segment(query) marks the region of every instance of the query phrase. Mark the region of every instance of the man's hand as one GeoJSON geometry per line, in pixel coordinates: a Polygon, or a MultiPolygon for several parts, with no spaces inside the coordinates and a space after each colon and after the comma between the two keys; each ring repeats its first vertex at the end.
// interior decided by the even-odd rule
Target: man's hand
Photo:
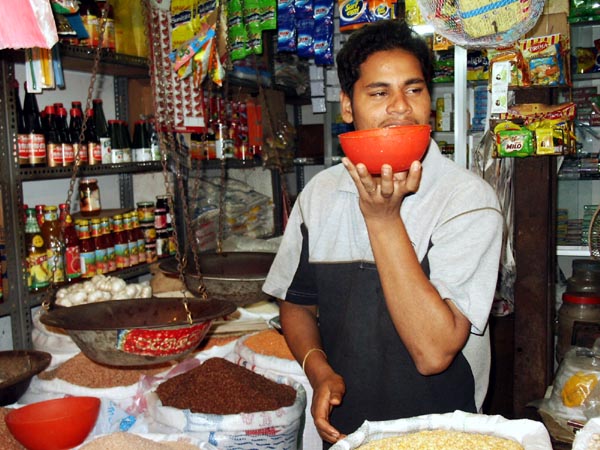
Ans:
{"type": "Polygon", "coordinates": [[[330,414],[333,408],[342,402],[342,398],[345,392],[345,385],[341,376],[330,370],[328,373],[317,380],[313,387],[314,390],[311,411],[317,431],[322,439],[330,443],[334,443],[346,437],[330,424],[329,419],[330,414]]]}

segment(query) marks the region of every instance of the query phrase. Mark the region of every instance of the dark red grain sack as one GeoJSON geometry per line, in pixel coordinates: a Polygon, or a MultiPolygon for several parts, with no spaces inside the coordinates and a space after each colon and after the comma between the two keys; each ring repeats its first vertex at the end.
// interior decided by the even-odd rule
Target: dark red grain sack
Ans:
{"type": "Polygon", "coordinates": [[[157,387],[156,392],[163,405],[181,409],[188,409],[194,413],[198,413],[222,415],[274,410],[292,405],[296,397],[296,390],[288,385],[276,383],[261,375],[221,358],[210,358],[202,364],[187,372],[174,377],[162,383],[157,387]]]}

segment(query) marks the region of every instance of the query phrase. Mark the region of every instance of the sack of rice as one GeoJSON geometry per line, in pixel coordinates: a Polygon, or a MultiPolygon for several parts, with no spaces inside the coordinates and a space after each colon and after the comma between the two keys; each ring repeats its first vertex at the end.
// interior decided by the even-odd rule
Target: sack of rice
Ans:
{"type": "Polygon", "coordinates": [[[600,416],[589,420],[582,429],[577,432],[573,441],[572,450],[600,450],[600,416]]]}
{"type": "Polygon", "coordinates": [[[155,390],[146,395],[147,408],[146,415],[150,417],[148,432],[184,433],[198,439],[212,443],[221,450],[245,448],[279,448],[294,449],[299,447],[306,403],[306,394],[301,384],[283,377],[272,377],[255,373],[223,358],[215,357],[188,371],[160,383],[155,390]]]}
{"type": "Polygon", "coordinates": [[[242,337],[236,343],[232,353],[228,358],[232,361],[257,373],[290,378],[302,385],[306,392],[307,399],[305,411],[306,420],[303,432],[303,447],[307,449],[321,448],[322,442],[311,415],[311,410],[313,390],[301,367],[295,359],[286,343],[284,336],[272,328],[242,337]]]}
{"type": "Polygon", "coordinates": [[[330,450],[385,450],[389,449],[400,450],[406,449],[417,450],[436,448],[447,450],[471,449],[486,450],[551,450],[552,446],[548,432],[542,423],[528,419],[510,420],[498,415],[493,416],[456,411],[452,413],[426,415],[403,419],[375,422],[366,421],[354,432],[332,446],[330,450]]]}

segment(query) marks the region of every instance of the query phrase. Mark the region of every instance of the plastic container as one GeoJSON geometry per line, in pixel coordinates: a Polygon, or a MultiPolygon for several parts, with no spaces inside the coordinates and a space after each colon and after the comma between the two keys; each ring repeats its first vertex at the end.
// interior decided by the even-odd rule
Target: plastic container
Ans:
{"type": "Polygon", "coordinates": [[[586,347],[591,348],[597,336],[600,335],[600,294],[592,293],[573,293],[565,292],[563,295],[563,303],[558,312],[558,322],[557,339],[556,358],[558,362],[562,361],[565,354],[571,346],[586,347]]]}
{"type": "Polygon", "coordinates": [[[600,261],[585,259],[575,259],[572,263],[572,276],[567,281],[567,287],[566,291],[570,293],[585,292],[591,292],[600,294],[600,261]]]}

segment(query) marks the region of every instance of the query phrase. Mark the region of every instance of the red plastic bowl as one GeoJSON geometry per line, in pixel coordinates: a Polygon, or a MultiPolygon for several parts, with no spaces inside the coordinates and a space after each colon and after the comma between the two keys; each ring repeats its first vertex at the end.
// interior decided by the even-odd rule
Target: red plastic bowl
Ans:
{"type": "Polygon", "coordinates": [[[363,163],[371,174],[377,175],[381,173],[381,165],[386,164],[392,165],[393,172],[407,171],[413,161],[420,160],[429,146],[431,129],[430,125],[407,125],[385,128],[371,129],[348,132],[339,135],[339,140],[345,154],[354,164],[363,163]]]}
{"type": "Polygon", "coordinates": [[[25,447],[30,450],[59,450],[72,448],[81,444],[86,438],[94,427],[99,413],[100,399],[95,397],[86,397],[80,396],[48,400],[30,404],[11,411],[4,417],[8,428],[14,437],[25,447]]]}

